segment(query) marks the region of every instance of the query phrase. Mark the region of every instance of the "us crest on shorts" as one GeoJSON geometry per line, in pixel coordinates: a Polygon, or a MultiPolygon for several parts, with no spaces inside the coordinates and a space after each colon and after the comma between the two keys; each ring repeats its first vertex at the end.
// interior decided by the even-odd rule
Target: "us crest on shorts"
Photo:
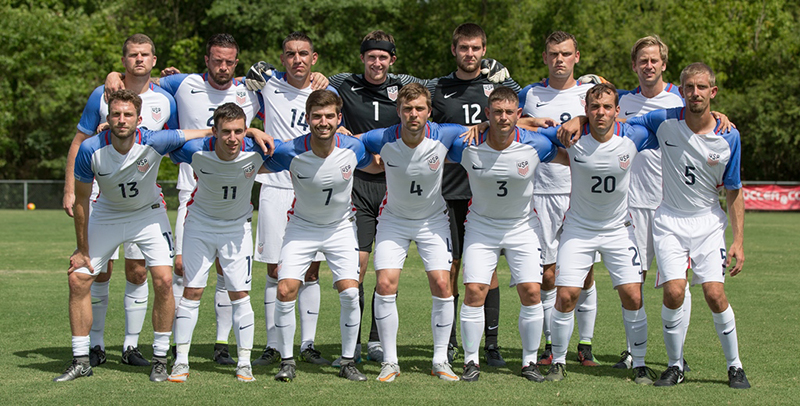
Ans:
{"type": "Polygon", "coordinates": [[[248,163],[247,165],[243,167],[243,172],[246,178],[248,179],[252,177],[254,175],[255,171],[255,165],[252,163],[248,163]]]}
{"type": "Polygon", "coordinates": [[[398,86],[394,85],[396,86],[390,86],[386,88],[388,98],[392,101],[396,101],[398,94],[398,86]]]}
{"type": "Polygon", "coordinates": [[[630,156],[630,154],[622,154],[618,156],[619,163],[619,167],[623,170],[627,170],[629,166],[631,161],[630,156]]]}
{"type": "Polygon", "coordinates": [[[435,171],[438,170],[441,164],[441,161],[438,155],[439,154],[436,154],[429,158],[427,162],[429,167],[431,171],[435,171]]]}
{"type": "Polygon", "coordinates": [[[161,107],[156,106],[152,106],[151,109],[151,117],[152,117],[154,121],[160,121],[162,116],[161,113],[161,107]]]}
{"type": "Polygon", "coordinates": [[[340,169],[342,176],[344,180],[348,180],[352,177],[353,170],[351,165],[347,164],[340,167],[340,169]]]}
{"type": "Polygon", "coordinates": [[[716,153],[710,152],[707,157],[707,164],[712,167],[717,165],[719,163],[720,159],[720,154],[716,153]]]}
{"type": "Polygon", "coordinates": [[[140,172],[145,172],[150,168],[150,164],[146,158],[142,158],[136,162],[137,168],[140,172]]]}
{"type": "Polygon", "coordinates": [[[526,160],[522,161],[519,161],[516,163],[517,169],[518,174],[523,177],[527,175],[529,171],[530,167],[529,162],[526,160]]]}

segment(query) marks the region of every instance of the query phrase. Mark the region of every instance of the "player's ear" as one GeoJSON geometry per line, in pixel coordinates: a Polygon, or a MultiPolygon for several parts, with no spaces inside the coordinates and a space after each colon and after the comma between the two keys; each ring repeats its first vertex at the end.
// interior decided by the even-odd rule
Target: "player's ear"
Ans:
{"type": "Polygon", "coordinates": [[[397,57],[395,56],[391,56],[389,64],[390,66],[394,64],[396,61],[397,57]]]}
{"type": "Polygon", "coordinates": [[[522,116],[522,108],[518,108],[517,111],[517,119],[520,119],[522,116]]]}
{"type": "Polygon", "coordinates": [[[577,51],[575,53],[576,58],[575,63],[577,64],[579,62],[580,58],[580,51],[575,50],[577,51]]]}
{"type": "Polygon", "coordinates": [[[313,52],[312,55],[311,65],[315,65],[317,61],[318,57],[318,54],[315,52],[313,52]]]}
{"type": "Polygon", "coordinates": [[[143,120],[141,115],[138,116],[137,124],[137,128],[140,124],[141,126],[142,120],[143,120]]]}
{"type": "Polygon", "coordinates": [[[711,99],[715,98],[716,95],[718,91],[718,87],[717,86],[713,86],[711,89],[710,97],[711,99]]]}
{"type": "Polygon", "coordinates": [[[453,56],[456,56],[456,49],[455,45],[452,45],[451,43],[451,52],[453,56]]]}

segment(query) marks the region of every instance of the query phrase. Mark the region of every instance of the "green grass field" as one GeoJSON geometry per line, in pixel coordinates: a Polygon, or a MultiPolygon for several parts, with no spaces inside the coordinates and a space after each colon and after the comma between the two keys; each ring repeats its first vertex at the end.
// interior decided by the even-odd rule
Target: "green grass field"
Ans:
{"type": "MultiPolygon", "coordinates": [[[[5,389],[0,390],[0,404],[195,404],[385,404],[679,404],[795,404],[800,396],[800,384],[794,365],[797,348],[800,281],[796,275],[800,260],[797,244],[800,214],[747,213],[745,233],[746,265],[742,275],[728,279],[727,292],[736,314],[741,358],[753,388],[742,392],[728,389],[724,357],[699,286],[692,288],[694,309],[685,352],[692,369],[686,383],[674,388],[639,387],[630,381],[630,372],[611,369],[625,343],[619,300],[603,267],[597,270],[599,309],[593,348],[602,365],[594,368],[579,367],[575,361],[576,331],[568,353],[567,378],[564,382],[535,384],[519,377],[521,350],[517,328],[519,302],[514,289],[502,288],[499,340],[508,368],[483,367],[479,383],[442,382],[429,375],[432,346],[430,327],[431,300],[421,263],[415,251],[409,257],[401,281],[398,302],[401,321],[398,342],[402,375],[391,385],[375,381],[380,365],[366,360],[359,368],[368,375],[367,383],[352,383],[337,377],[337,369],[298,363],[298,377],[291,383],[278,383],[271,378],[278,366],[255,367],[257,382],[246,385],[235,380],[232,367],[220,367],[210,360],[215,333],[212,297],[206,294],[194,336],[191,361],[192,374],[186,384],[148,382],[149,368],[135,368],[120,364],[124,322],[122,304],[124,281],[121,272],[112,278],[106,333],[108,363],[96,368],[94,377],[61,384],[51,382],[71,358],[66,279],[67,259],[75,246],[72,221],[61,211],[36,210],[31,212],[1,210],[0,221],[4,230],[0,235],[0,295],[4,303],[0,325],[0,374],[5,389]]],[[[316,347],[331,361],[339,354],[338,299],[328,271],[321,272],[322,302],[316,347]]],[[[658,374],[665,368],[666,358],[660,324],[661,292],[652,289],[652,274],[645,288],[646,309],[650,320],[648,363],[658,374]]],[[[254,356],[258,356],[266,341],[261,303],[267,266],[257,263],[253,285],[254,307],[257,325],[254,356]]],[[[152,329],[149,316],[139,342],[145,357],[151,356],[152,329]]],[[[373,271],[369,270],[364,289],[371,294],[375,283],[373,271]]],[[[368,299],[362,336],[366,342],[370,311],[368,299]]],[[[499,269],[501,285],[509,279],[507,266],[499,269]]]]}

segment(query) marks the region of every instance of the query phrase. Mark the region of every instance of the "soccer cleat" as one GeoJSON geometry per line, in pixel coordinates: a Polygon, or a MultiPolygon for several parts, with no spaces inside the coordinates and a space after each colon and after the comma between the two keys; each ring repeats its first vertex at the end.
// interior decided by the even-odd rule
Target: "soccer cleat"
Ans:
{"type": "Polygon", "coordinates": [[[599,366],[592,354],[592,348],[591,344],[578,344],[578,353],[577,360],[582,364],[580,365],[590,367],[599,366]]]}
{"type": "Polygon", "coordinates": [[[169,376],[167,372],[166,356],[162,357],[156,357],[154,356],[152,360],[152,367],[150,375],[150,380],[153,382],[162,382],[167,380],[169,376]]]}
{"type": "Polygon", "coordinates": [[[447,354],[448,362],[452,364],[457,357],[458,355],[458,348],[457,346],[452,344],[453,343],[449,343],[448,346],[447,354]]]}
{"type": "Polygon", "coordinates": [[[499,350],[500,347],[496,345],[490,345],[485,348],[484,353],[485,359],[488,365],[492,367],[503,367],[507,365],[500,353],[499,350]]]}
{"type": "Polygon", "coordinates": [[[543,382],[545,378],[541,373],[538,367],[535,363],[531,362],[528,365],[523,367],[521,371],[522,376],[530,381],[539,382],[543,382]]]}
{"type": "MultiPolygon", "coordinates": [[[[357,364],[362,362],[361,353],[362,347],[360,343],[356,345],[354,354],[355,356],[355,361],[353,361],[357,364]]],[[[334,360],[331,365],[334,367],[339,368],[341,367],[342,358],[341,356],[334,360]]]]}
{"type": "Polygon", "coordinates": [[[86,362],[82,362],[75,358],[73,358],[72,363],[68,366],[63,374],[53,379],[54,382],[62,382],[71,381],[81,377],[85,377],[92,376],[93,372],[90,364],[86,362]]]}
{"type": "Polygon", "coordinates": [[[321,357],[321,353],[313,347],[309,347],[301,352],[300,357],[301,360],[310,363],[317,365],[330,365],[331,362],[321,357]]]}
{"type": "Polygon", "coordinates": [[[168,376],[168,381],[181,383],[186,382],[189,374],[189,369],[190,369],[188,364],[181,363],[179,364],[174,364],[172,368],[172,373],[168,376]]]}
{"type": "Polygon", "coordinates": [[[251,382],[255,381],[252,371],[251,365],[236,366],[235,375],[238,380],[242,382],[251,382]]]}
{"type": "Polygon", "coordinates": [[[129,346],[123,353],[121,362],[124,364],[134,366],[149,366],[150,364],[142,355],[137,347],[129,346]]]}
{"type": "Polygon", "coordinates": [[[95,367],[102,364],[106,363],[106,355],[104,350],[98,345],[97,345],[90,349],[89,358],[91,367],[95,367]]]}
{"type": "Polygon", "coordinates": [[[642,385],[652,385],[656,379],[656,374],[651,368],[644,366],[639,367],[633,368],[634,376],[634,383],[642,385]]]}
{"type": "Polygon", "coordinates": [[[662,373],[659,379],[654,382],[654,386],[674,386],[684,381],[684,375],[678,366],[671,366],[662,373]]]}
{"type": "Polygon", "coordinates": [[[552,345],[550,344],[546,344],[544,350],[540,356],[537,365],[541,366],[545,366],[553,364],[552,363],[553,356],[552,355],[552,345]]]}
{"type": "Polygon", "coordinates": [[[684,373],[689,372],[691,372],[691,368],[689,366],[687,362],[684,357],[683,362],[683,371],[684,373]]]}
{"type": "Polygon", "coordinates": [[[214,347],[214,351],[212,359],[217,363],[221,365],[235,365],[236,363],[230,355],[229,350],[227,344],[221,344],[217,343],[214,347]]]}
{"type": "Polygon", "coordinates": [[[357,369],[353,360],[344,359],[341,364],[341,368],[339,371],[339,377],[342,377],[352,381],[365,381],[367,380],[366,376],[357,369]]]}
{"type": "Polygon", "coordinates": [[[739,389],[746,389],[751,387],[743,369],[740,367],[731,366],[728,371],[729,385],[730,388],[739,389]]]}
{"type": "Polygon", "coordinates": [[[383,356],[384,358],[383,350],[379,342],[368,342],[368,348],[367,359],[371,361],[378,362],[383,362],[383,356]]]}
{"type": "Polygon", "coordinates": [[[632,356],[629,351],[625,350],[620,354],[621,358],[617,363],[612,366],[612,368],[619,369],[631,369],[632,365],[632,356]]]}
{"type": "Polygon", "coordinates": [[[561,381],[566,377],[566,373],[565,364],[561,363],[552,363],[547,375],[545,376],[545,380],[550,381],[561,381]]]}
{"type": "Polygon", "coordinates": [[[431,372],[431,376],[436,376],[443,380],[450,381],[459,381],[460,379],[453,371],[449,363],[440,363],[438,364],[433,364],[431,372]]]}
{"type": "Polygon", "coordinates": [[[379,376],[375,379],[381,382],[390,382],[394,381],[396,377],[400,375],[399,365],[395,363],[383,362],[381,364],[381,370],[379,376]]]}
{"type": "Polygon", "coordinates": [[[470,361],[469,363],[464,365],[464,371],[462,375],[461,379],[467,382],[473,382],[478,380],[480,375],[480,369],[479,365],[475,364],[474,361],[470,361]]]}
{"type": "Polygon", "coordinates": [[[264,366],[269,365],[281,359],[281,354],[275,349],[271,347],[266,347],[263,352],[261,356],[253,361],[251,365],[258,366],[264,366]]]}
{"type": "Polygon", "coordinates": [[[295,361],[292,359],[287,360],[283,360],[280,365],[280,369],[278,373],[274,376],[274,380],[286,382],[290,382],[294,379],[296,375],[295,371],[296,367],[295,361]]]}

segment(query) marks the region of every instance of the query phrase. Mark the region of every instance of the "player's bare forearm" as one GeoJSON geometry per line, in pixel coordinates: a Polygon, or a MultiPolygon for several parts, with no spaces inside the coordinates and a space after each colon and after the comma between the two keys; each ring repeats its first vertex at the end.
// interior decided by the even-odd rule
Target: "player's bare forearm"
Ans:
{"type": "Polygon", "coordinates": [[[716,119],[720,121],[720,131],[724,133],[728,133],[731,129],[735,129],[736,125],[732,123],[726,115],[720,112],[716,111],[711,111],[712,116],[716,119]]]}
{"type": "Polygon", "coordinates": [[[65,179],[64,194],[62,202],[62,207],[69,216],[73,217],[73,206],[75,202],[75,189],[74,170],[75,160],[80,146],[83,141],[91,136],[78,130],[73,139],[68,152],[65,171],[65,179]]]}
{"type": "Polygon", "coordinates": [[[184,134],[185,142],[193,139],[202,138],[214,135],[210,127],[205,129],[187,129],[181,130],[184,134]]]}
{"type": "Polygon", "coordinates": [[[489,128],[489,121],[485,121],[481,123],[473,126],[468,127],[467,131],[459,135],[459,137],[464,137],[464,142],[468,145],[472,145],[474,142],[477,146],[477,141],[481,133],[485,131],[489,128]]]}
{"type": "Polygon", "coordinates": [[[732,231],[733,237],[733,241],[728,251],[726,266],[732,264],[732,259],[737,260],[734,266],[730,271],[731,276],[738,274],[742,269],[745,257],[743,247],[744,206],[744,199],[740,189],[726,190],[726,198],[732,231]]]}
{"type": "Polygon", "coordinates": [[[384,172],[384,168],[380,156],[381,155],[373,154],[373,157],[369,165],[361,169],[363,171],[367,173],[374,174],[378,174],[384,172]]]}
{"type": "Polygon", "coordinates": [[[75,184],[75,193],[76,199],[74,207],[74,221],[76,236],[77,251],[88,256],[88,223],[90,199],[92,184],[84,182],[78,181],[75,184]]]}
{"type": "Polygon", "coordinates": [[[518,127],[534,131],[538,128],[543,127],[543,128],[554,127],[558,125],[558,124],[554,119],[545,117],[546,118],[536,118],[528,116],[520,118],[517,123],[518,127]]]}
{"type": "Polygon", "coordinates": [[[569,156],[565,148],[558,147],[557,149],[557,153],[556,157],[549,163],[555,163],[567,166],[571,165],[570,164],[569,156]]]}
{"type": "Polygon", "coordinates": [[[261,147],[265,154],[271,155],[275,150],[274,138],[263,131],[256,128],[247,128],[247,136],[252,137],[256,144],[261,147]]]}
{"type": "Polygon", "coordinates": [[[585,116],[578,116],[562,124],[557,133],[557,137],[562,144],[568,148],[575,144],[580,139],[581,135],[580,129],[589,121],[585,116]]]}
{"type": "Polygon", "coordinates": [[[325,75],[318,72],[311,72],[310,76],[311,82],[311,86],[312,90],[317,90],[326,89],[329,84],[329,80],[325,75]]]}

